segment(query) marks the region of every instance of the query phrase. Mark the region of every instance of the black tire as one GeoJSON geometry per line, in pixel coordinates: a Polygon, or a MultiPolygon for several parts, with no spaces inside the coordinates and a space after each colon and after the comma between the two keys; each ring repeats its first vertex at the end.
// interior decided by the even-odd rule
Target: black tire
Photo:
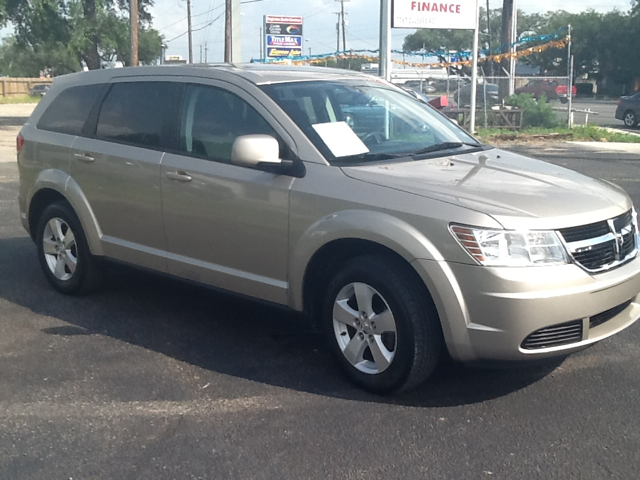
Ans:
{"type": "Polygon", "coordinates": [[[624,113],[623,118],[624,123],[626,127],[631,128],[635,127],[638,123],[638,119],[636,114],[633,111],[629,110],[624,113]]]}
{"type": "Polygon", "coordinates": [[[564,97],[560,97],[560,99],[559,99],[562,104],[567,104],[568,102],[568,98],[564,97]]]}
{"type": "MultiPolygon", "coordinates": [[[[328,285],[322,307],[322,322],[332,349],[347,376],[355,383],[366,390],[379,394],[395,393],[409,390],[424,382],[435,368],[441,356],[444,343],[438,316],[434,305],[410,266],[401,261],[381,256],[364,256],[350,260],[328,285]],[[389,349],[394,342],[392,360],[379,372],[378,362],[367,360],[367,355],[373,359],[373,353],[370,347],[375,340],[370,324],[364,329],[365,320],[351,327],[334,320],[334,306],[339,298],[347,298],[338,295],[348,295],[350,285],[365,284],[381,297],[373,294],[371,304],[378,303],[378,312],[372,307],[374,314],[385,313],[387,306],[396,327],[393,340],[383,339],[384,333],[379,335],[379,340],[389,349]],[[342,351],[348,349],[342,342],[350,343],[364,332],[360,345],[365,342],[370,346],[364,347],[363,360],[356,367],[342,351]],[[366,372],[361,369],[373,364],[372,370],[366,372]]],[[[374,320],[379,317],[371,316],[371,323],[375,329],[374,320]]],[[[349,308],[360,310],[359,304],[349,308]]],[[[354,293],[349,302],[356,302],[354,293]]]]}
{"type": "Polygon", "coordinates": [[[85,294],[95,291],[100,285],[102,278],[102,266],[97,258],[91,254],[81,223],[70,205],[66,202],[57,202],[48,206],[43,212],[38,222],[36,234],[36,242],[40,264],[48,281],[60,292],[69,295],[78,295],[85,294]],[[63,267],[56,277],[55,268],[49,263],[60,259],[60,253],[50,254],[45,254],[45,238],[47,238],[47,246],[55,244],[55,237],[52,233],[52,228],[50,222],[60,225],[66,239],[69,229],[73,235],[73,243],[67,248],[58,245],[63,252],[63,267]],[[75,267],[73,271],[67,266],[75,260],[75,267]],[[68,262],[69,258],[74,260],[68,262]]]}

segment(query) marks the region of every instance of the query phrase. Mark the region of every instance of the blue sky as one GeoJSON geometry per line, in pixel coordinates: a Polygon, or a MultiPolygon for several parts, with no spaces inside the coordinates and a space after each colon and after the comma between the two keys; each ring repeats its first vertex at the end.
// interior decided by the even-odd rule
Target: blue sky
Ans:
{"type": "MultiPolygon", "coordinates": [[[[336,50],[336,14],[341,6],[338,0],[241,0],[253,3],[242,4],[242,61],[248,61],[259,56],[260,42],[259,35],[263,15],[288,15],[304,17],[305,55],[311,50],[312,54],[330,53],[336,50]]],[[[221,62],[223,57],[224,0],[192,0],[192,10],[194,61],[199,61],[201,45],[204,59],[206,44],[208,62],[221,62]]],[[[378,49],[379,0],[345,0],[345,10],[347,14],[347,47],[354,49],[378,49]]],[[[186,0],[155,0],[155,4],[151,11],[154,19],[153,24],[168,41],[167,55],[180,55],[186,59],[188,55],[186,8],[186,0]]],[[[627,11],[631,4],[631,0],[563,0],[561,9],[576,12],[592,9],[603,12],[615,9],[627,11]]],[[[550,11],[559,8],[559,0],[516,0],[518,8],[528,13],[550,11]]],[[[394,29],[392,33],[393,49],[401,49],[404,37],[414,30],[394,29]]],[[[489,0],[490,9],[502,7],[502,0],[489,0]]],[[[0,30],[0,36],[10,35],[13,30],[6,28],[0,30]]],[[[486,5],[486,0],[480,0],[482,5],[486,5]]]]}
{"type": "MultiPolygon", "coordinates": [[[[242,60],[246,61],[259,56],[259,33],[263,14],[304,16],[305,55],[311,47],[311,54],[335,52],[336,40],[336,21],[340,3],[336,0],[300,0],[296,2],[289,0],[262,0],[242,5],[242,60]]],[[[194,61],[199,61],[201,47],[207,46],[207,61],[218,62],[223,60],[224,0],[192,0],[193,27],[195,31],[193,35],[194,61]]],[[[379,2],[375,0],[345,0],[345,10],[347,14],[347,47],[355,49],[378,49],[379,2]]],[[[187,59],[188,47],[186,32],[186,0],[157,0],[153,9],[154,25],[169,40],[167,54],[180,55],[187,59]]],[[[603,12],[618,9],[626,12],[630,7],[630,0],[564,0],[561,5],[564,10],[578,12],[590,9],[603,12]]],[[[558,8],[561,3],[556,0],[516,0],[518,8],[528,13],[550,11],[558,8]]],[[[400,49],[405,36],[414,30],[393,29],[393,48],[400,49]]],[[[490,8],[501,8],[503,0],[490,0],[490,8]]],[[[483,6],[487,0],[481,0],[483,6]]]]}

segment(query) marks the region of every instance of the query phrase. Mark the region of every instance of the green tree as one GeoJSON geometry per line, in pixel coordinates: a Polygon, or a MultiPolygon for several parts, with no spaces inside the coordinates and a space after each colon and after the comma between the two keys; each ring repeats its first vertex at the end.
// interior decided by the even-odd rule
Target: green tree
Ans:
{"type": "MultiPolygon", "coordinates": [[[[124,46],[129,44],[128,11],[128,2],[121,0],[6,0],[5,19],[14,24],[16,41],[26,52],[35,51],[42,45],[63,45],[71,56],[77,60],[76,68],[85,65],[90,69],[100,68],[104,62],[119,60],[128,65],[130,53],[124,46]]],[[[152,4],[152,0],[139,0],[140,35],[139,48],[139,57],[142,64],[154,62],[160,56],[162,39],[157,31],[151,28],[151,17],[147,10],[152,4]]]]}
{"type": "Polygon", "coordinates": [[[34,46],[27,44],[19,44],[14,36],[5,38],[0,46],[0,75],[16,77],[37,77],[43,74],[59,75],[80,70],[80,65],[77,59],[69,51],[66,46],[60,43],[38,44],[34,46]]]}

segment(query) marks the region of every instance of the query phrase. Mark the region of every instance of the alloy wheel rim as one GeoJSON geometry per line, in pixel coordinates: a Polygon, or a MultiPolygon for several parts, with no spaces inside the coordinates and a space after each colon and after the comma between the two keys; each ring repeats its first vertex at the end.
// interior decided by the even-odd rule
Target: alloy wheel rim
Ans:
{"type": "Polygon", "coordinates": [[[372,375],[382,373],[390,367],[395,357],[397,349],[397,328],[394,316],[387,302],[379,292],[369,285],[359,282],[355,282],[347,285],[341,289],[335,300],[333,310],[333,328],[337,343],[346,360],[355,368],[361,372],[372,375]]]}
{"type": "Polygon", "coordinates": [[[48,268],[55,278],[61,281],[67,281],[71,279],[76,271],[78,259],[77,256],[77,246],[74,233],[68,224],[63,220],[57,217],[49,220],[46,225],[43,234],[43,247],[44,255],[48,268]]]}
{"type": "Polygon", "coordinates": [[[631,126],[633,125],[635,121],[635,116],[631,113],[629,113],[625,115],[625,123],[627,126],[631,126]]]}

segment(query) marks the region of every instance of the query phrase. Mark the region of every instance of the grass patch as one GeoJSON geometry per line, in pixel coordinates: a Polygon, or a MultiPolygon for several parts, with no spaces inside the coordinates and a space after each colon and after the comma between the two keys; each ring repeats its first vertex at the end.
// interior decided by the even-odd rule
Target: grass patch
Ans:
{"type": "Polygon", "coordinates": [[[640,136],[621,132],[613,132],[606,129],[591,125],[577,126],[572,129],[566,128],[550,128],[532,127],[524,129],[520,131],[507,131],[503,129],[479,129],[477,135],[483,142],[519,140],[552,140],[589,141],[633,143],[640,143],[640,136]]]}
{"type": "Polygon", "coordinates": [[[10,96],[0,97],[0,104],[14,104],[33,103],[37,103],[43,98],[39,96],[21,95],[12,95],[10,96]]]}

